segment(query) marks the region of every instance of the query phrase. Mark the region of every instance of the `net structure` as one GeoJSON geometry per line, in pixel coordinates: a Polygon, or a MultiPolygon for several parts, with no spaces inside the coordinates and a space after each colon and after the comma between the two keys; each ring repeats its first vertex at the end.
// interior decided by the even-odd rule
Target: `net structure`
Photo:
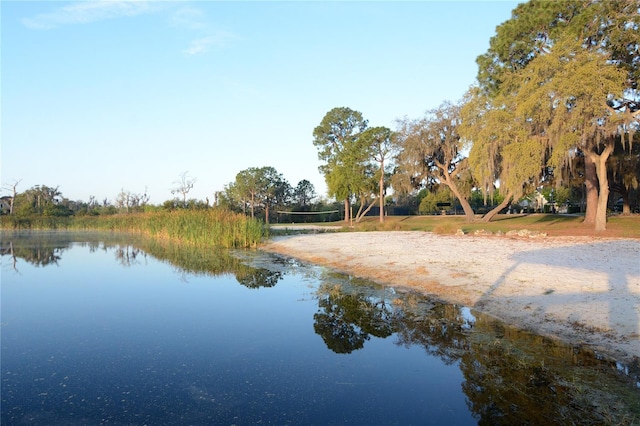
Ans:
{"type": "Polygon", "coordinates": [[[321,214],[338,213],[341,211],[337,210],[330,210],[328,211],[307,212],[303,212],[283,211],[279,211],[275,212],[278,214],[295,215],[312,215],[321,214]]]}

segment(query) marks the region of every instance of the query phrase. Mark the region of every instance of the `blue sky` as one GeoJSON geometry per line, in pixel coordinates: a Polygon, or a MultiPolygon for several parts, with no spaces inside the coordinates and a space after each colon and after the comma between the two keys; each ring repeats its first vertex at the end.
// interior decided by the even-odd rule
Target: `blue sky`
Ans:
{"type": "Polygon", "coordinates": [[[92,196],[113,201],[121,189],[137,193],[147,190],[154,205],[172,198],[171,190],[184,172],[197,181],[188,198],[211,199],[244,168],[274,166],[294,187],[302,178],[311,181],[321,195],[326,191],[311,133],[330,109],[345,106],[362,112],[371,125],[395,128],[395,120],[405,116],[416,118],[447,100],[458,101],[476,78],[475,58],[486,51],[496,26],[508,19],[517,2],[503,1],[343,2],[311,2],[123,1],[107,0],[87,2],[2,1],[1,6],[1,137],[2,187],[21,179],[18,192],[36,185],[58,186],[66,198],[86,201],[92,196]]]}

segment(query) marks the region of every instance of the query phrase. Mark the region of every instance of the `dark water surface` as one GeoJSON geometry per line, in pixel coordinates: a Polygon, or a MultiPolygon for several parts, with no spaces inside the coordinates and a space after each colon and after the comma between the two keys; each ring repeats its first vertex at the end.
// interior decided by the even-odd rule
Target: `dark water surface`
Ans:
{"type": "Polygon", "coordinates": [[[638,424],[640,420],[640,384],[638,364],[627,365],[511,328],[461,306],[439,304],[416,294],[404,293],[293,260],[254,251],[202,251],[105,234],[37,233],[25,234],[2,234],[1,425],[112,424],[160,425],[215,424],[422,424],[638,424]]]}

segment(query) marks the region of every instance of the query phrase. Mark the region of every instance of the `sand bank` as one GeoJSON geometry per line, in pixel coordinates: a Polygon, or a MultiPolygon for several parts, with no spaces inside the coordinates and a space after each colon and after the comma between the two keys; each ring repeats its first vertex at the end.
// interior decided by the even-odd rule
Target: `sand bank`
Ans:
{"type": "Polygon", "coordinates": [[[640,357],[640,241],[628,239],[596,239],[588,237],[541,237],[473,236],[467,235],[443,236],[425,232],[348,232],[342,233],[307,234],[275,238],[262,248],[267,251],[279,253],[369,279],[382,284],[417,291],[448,302],[465,305],[497,317],[514,326],[548,336],[552,336],[575,345],[585,345],[625,361],[640,357]]]}

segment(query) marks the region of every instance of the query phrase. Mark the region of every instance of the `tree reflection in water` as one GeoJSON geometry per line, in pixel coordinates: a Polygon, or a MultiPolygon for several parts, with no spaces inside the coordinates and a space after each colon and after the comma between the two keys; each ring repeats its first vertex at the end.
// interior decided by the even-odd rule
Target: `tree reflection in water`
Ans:
{"type": "Polygon", "coordinates": [[[249,288],[272,287],[276,285],[282,278],[282,273],[268,270],[263,268],[253,268],[246,265],[235,273],[235,277],[240,284],[249,288]]]}
{"type": "Polygon", "coordinates": [[[89,252],[113,250],[117,263],[125,267],[144,263],[149,255],[174,267],[177,273],[184,274],[215,276],[226,274],[233,274],[239,283],[249,288],[274,287],[283,277],[283,271],[273,271],[266,268],[258,268],[248,265],[245,260],[233,255],[227,249],[205,248],[189,245],[178,245],[142,237],[133,238],[127,235],[105,233],[47,232],[38,233],[35,239],[30,232],[3,232],[0,242],[0,255],[10,257],[13,270],[18,271],[18,261],[22,260],[39,267],[55,265],[62,259],[62,255],[72,244],[90,248],[89,252]]]}
{"type": "Polygon", "coordinates": [[[22,259],[31,264],[37,267],[43,267],[51,265],[57,265],[61,258],[62,252],[69,247],[69,244],[60,243],[54,244],[48,241],[41,241],[37,240],[31,245],[26,247],[18,244],[14,245],[12,240],[7,240],[3,238],[0,242],[0,255],[10,257],[12,268],[18,272],[18,259],[22,259]]]}
{"type": "Polygon", "coordinates": [[[355,289],[350,280],[345,278],[342,285],[336,284],[334,279],[318,288],[318,311],[314,316],[314,329],[322,338],[329,349],[337,353],[346,354],[363,348],[370,336],[385,338],[394,335],[398,345],[423,347],[429,355],[438,357],[447,364],[458,364],[466,379],[461,388],[466,394],[468,407],[480,424],[492,425],[507,424],[635,424],[640,421],[640,369],[637,362],[623,368],[617,362],[599,357],[592,351],[583,351],[543,337],[509,327],[490,317],[480,314],[468,315],[468,309],[460,306],[438,303],[413,293],[399,293],[390,298],[388,294],[371,284],[355,289]]]}
{"type": "Polygon", "coordinates": [[[146,253],[140,249],[127,245],[123,246],[117,246],[115,249],[115,257],[119,264],[125,267],[129,267],[133,265],[140,264],[142,259],[146,259],[146,253]]]}
{"type": "Polygon", "coordinates": [[[362,348],[371,335],[383,338],[389,337],[393,333],[391,317],[394,312],[382,301],[373,302],[361,294],[342,294],[339,284],[328,288],[321,288],[318,292],[318,302],[319,310],[314,316],[314,331],[321,336],[328,348],[337,353],[346,354],[362,348]]]}

